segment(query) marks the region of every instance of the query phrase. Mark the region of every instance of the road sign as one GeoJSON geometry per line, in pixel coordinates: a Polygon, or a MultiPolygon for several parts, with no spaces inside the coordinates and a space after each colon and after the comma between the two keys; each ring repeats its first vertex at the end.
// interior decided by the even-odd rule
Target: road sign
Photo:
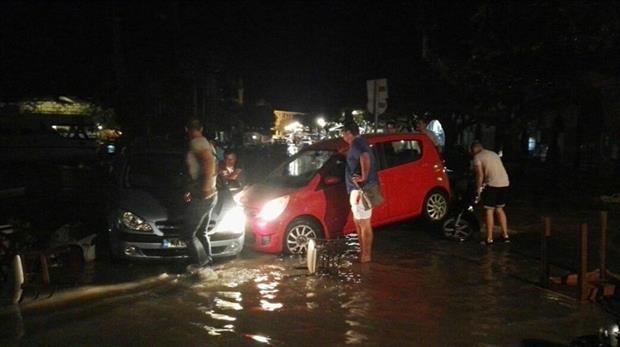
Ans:
{"type": "Polygon", "coordinates": [[[386,111],[387,107],[388,91],[387,79],[383,79],[367,80],[367,90],[368,100],[367,107],[368,111],[374,115],[375,121],[375,133],[377,129],[378,116],[386,111]]]}

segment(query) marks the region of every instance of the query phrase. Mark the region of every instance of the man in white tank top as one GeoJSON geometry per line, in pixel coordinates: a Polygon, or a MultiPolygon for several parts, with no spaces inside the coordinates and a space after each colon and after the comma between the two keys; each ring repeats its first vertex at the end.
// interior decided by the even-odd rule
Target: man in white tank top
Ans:
{"type": "Polygon", "coordinates": [[[207,233],[212,211],[217,202],[216,176],[217,178],[216,161],[212,146],[203,135],[203,127],[200,121],[196,119],[191,119],[185,128],[189,142],[189,146],[186,158],[189,176],[188,191],[186,198],[187,204],[184,219],[183,237],[187,244],[188,253],[190,258],[190,264],[187,270],[192,271],[208,265],[212,262],[210,241],[207,233]]]}

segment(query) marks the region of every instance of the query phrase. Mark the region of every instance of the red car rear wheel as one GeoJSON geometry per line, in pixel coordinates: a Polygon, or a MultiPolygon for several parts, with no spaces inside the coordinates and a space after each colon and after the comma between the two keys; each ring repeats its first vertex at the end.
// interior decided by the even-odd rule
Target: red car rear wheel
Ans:
{"type": "Polygon", "coordinates": [[[446,217],[448,210],[448,200],[447,195],[443,190],[435,189],[430,192],[426,197],[424,201],[423,208],[423,214],[425,219],[430,222],[438,222],[442,220],[446,217]]]}

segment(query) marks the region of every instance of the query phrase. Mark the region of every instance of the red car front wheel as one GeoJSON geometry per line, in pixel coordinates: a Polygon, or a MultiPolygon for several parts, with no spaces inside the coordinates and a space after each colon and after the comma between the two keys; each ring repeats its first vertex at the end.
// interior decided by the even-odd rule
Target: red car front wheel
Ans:
{"type": "Polygon", "coordinates": [[[308,242],[311,239],[323,238],[323,233],[321,227],[317,222],[309,218],[298,218],[291,223],[287,229],[283,247],[284,252],[290,254],[303,254],[307,252],[308,242]]]}

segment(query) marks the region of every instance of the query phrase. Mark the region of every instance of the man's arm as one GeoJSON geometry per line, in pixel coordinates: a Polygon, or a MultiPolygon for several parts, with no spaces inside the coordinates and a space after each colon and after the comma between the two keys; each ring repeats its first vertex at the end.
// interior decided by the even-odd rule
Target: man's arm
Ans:
{"type": "Polygon", "coordinates": [[[241,169],[237,168],[233,171],[233,172],[229,174],[228,179],[231,180],[235,180],[239,179],[239,177],[241,173],[241,169]]]}
{"type": "Polygon", "coordinates": [[[370,167],[370,156],[368,152],[363,152],[360,156],[360,162],[361,176],[354,175],[353,179],[352,177],[353,182],[357,183],[361,183],[365,182],[368,178],[368,175],[370,167]]]}
{"type": "Polygon", "coordinates": [[[363,182],[364,182],[368,179],[368,175],[370,168],[370,156],[368,152],[365,152],[360,155],[361,180],[363,182]]]}
{"type": "Polygon", "coordinates": [[[213,174],[216,172],[216,160],[210,149],[206,149],[199,152],[197,156],[201,163],[201,167],[203,168],[203,178],[202,191],[205,199],[212,197],[215,193],[215,183],[216,175],[213,174]]]}
{"type": "Polygon", "coordinates": [[[476,162],[478,163],[474,163],[475,182],[476,186],[476,194],[477,198],[480,195],[482,187],[484,176],[482,166],[480,162],[476,162]]]}

